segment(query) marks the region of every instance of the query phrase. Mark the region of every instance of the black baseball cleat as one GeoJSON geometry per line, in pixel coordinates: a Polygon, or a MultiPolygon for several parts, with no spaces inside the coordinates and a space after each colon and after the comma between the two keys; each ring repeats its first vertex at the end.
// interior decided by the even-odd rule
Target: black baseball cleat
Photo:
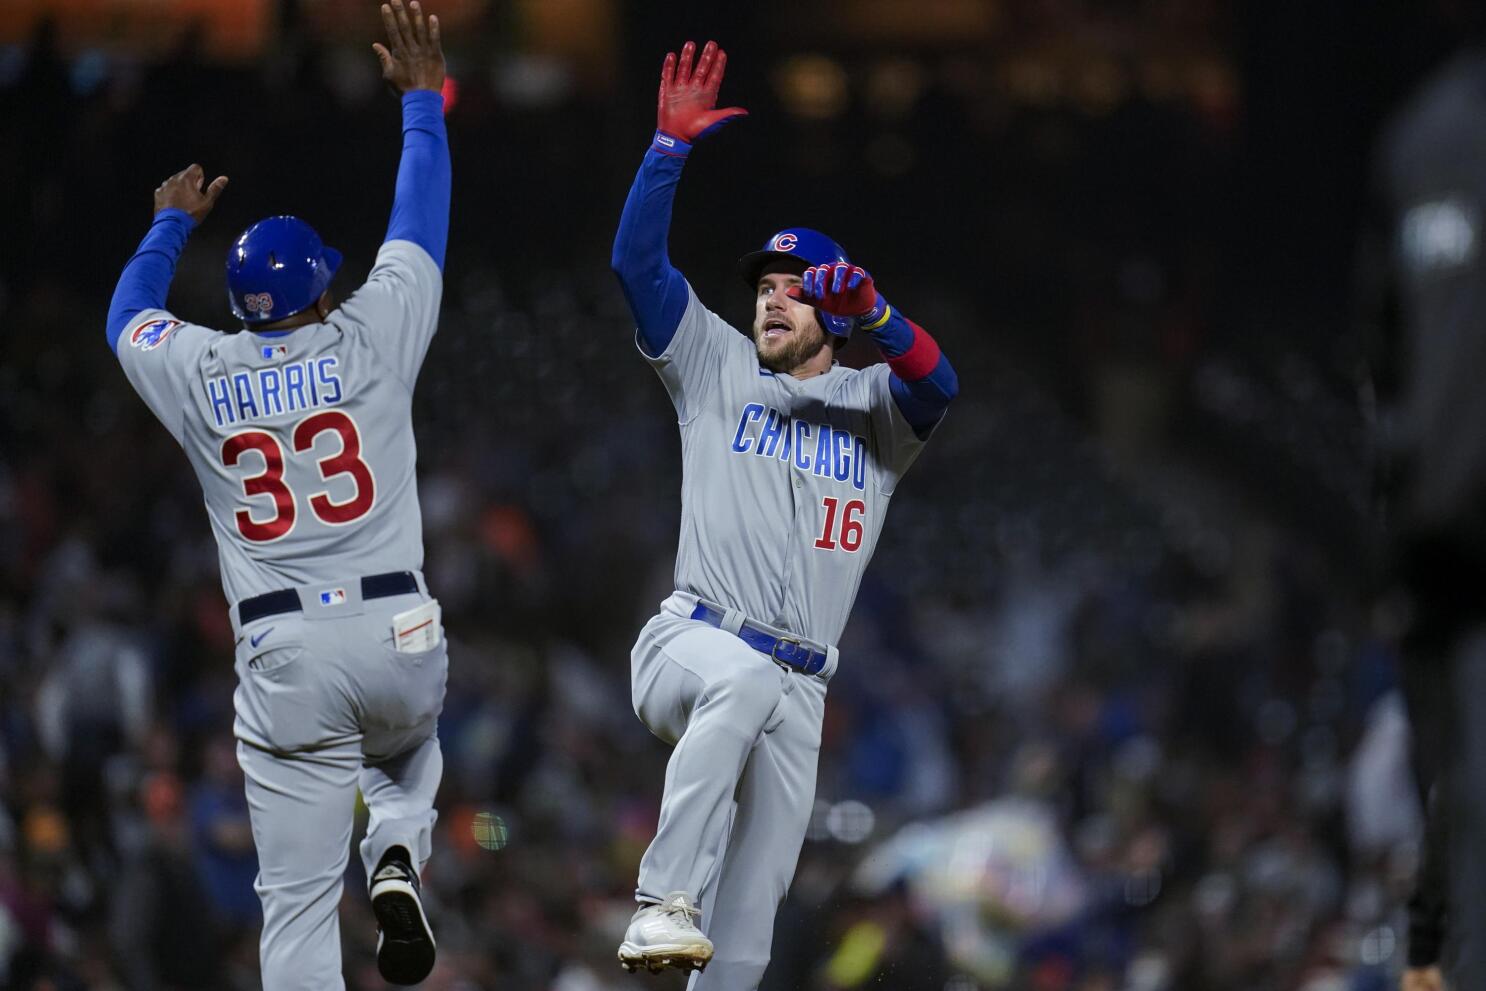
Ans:
{"type": "Polygon", "coordinates": [[[425,980],[433,969],[436,955],[436,944],[421,903],[419,878],[409,863],[395,854],[402,852],[399,848],[384,857],[370,884],[371,905],[379,926],[377,964],[382,977],[391,984],[415,985],[425,980]]]}

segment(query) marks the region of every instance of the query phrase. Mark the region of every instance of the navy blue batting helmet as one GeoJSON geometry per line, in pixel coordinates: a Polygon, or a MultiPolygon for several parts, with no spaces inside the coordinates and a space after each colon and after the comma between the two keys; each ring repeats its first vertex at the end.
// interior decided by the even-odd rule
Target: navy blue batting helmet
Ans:
{"type": "MultiPolygon", "coordinates": [[[[765,267],[776,260],[789,259],[797,266],[801,274],[809,267],[839,262],[850,263],[844,249],[827,235],[812,229],[797,227],[782,230],[770,237],[762,249],[746,254],[739,260],[738,269],[746,285],[754,290],[765,267]]],[[[853,319],[832,315],[816,309],[825,330],[842,338],[848,338],[854,325],[853,319]]]]}
{"type": "Polygon", "coordinates": [[[247,325],[280,321],[313,306],[329,285],[342,260],[342,253],[324,245],[318,234],[307,224],[292,216],[273,216],[257,222],[245,230],[229,251],[226,266],[228,294],[232,312],[247,325]]]}

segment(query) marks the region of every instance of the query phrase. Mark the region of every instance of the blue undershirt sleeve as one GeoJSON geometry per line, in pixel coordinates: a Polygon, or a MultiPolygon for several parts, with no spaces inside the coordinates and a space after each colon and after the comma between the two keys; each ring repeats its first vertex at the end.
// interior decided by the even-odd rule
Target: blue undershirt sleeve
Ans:
{"type": "Polygon", "coordinates": [[[921,438],[926,436],[939,421],[958,392],[958,376],[943,353],[929,375],[913,382],[907,382],[895,374],[890,375],[889,385],[893,397],[907,421],[921,438]]]}
{"type": "MultiPolygon", "coordinates": [[[[908,352],[915,342],[915,335],[912,323],[894,307],[890,312],[887,320],[882,326],[869,331],[864,330],[874,342],[884,357],[890,360],[901,357],[908,352]]],[[[879,295],[879,307],[885,306],[879,295]]]]}
{"type": "Polygon", "coordinates": [[[109,307],[106,324],[106,340],[111,350],[116,351],[118,338],[134,317],[147,309],[163,309],[176,263],[191,231],[197,225],[189,214],[181,210],[171,208],[156,212],[151,228],[125,266],[117,284],[109,307]]]}
{"type": "Polygon", "coordinates": [[[402,96],[403,144],[391,216],[385,240],[408,240],[424,248],[442,271],[445,261],[448,235],[451,189],[451,164],[440,93],[429,90],[414,90],[402,96]]]}
{"type": "Polygon", "coordinates": [[[685,160],[686,145],[673,139],[677,152],[661,152],[654,147],[646,153],[624,206],[613,247],[611,263],[636,321],[640,343],[647,354],[654,358],[666,352],[689,302],[686,279],[671,265],[666,248],[675,192],[685,160]]]}
{"type": "Polygon", "coordinates": [[[889,383],[891,393],[904,417],[920,437],[925,437],[938,422],[958,392],[957,376],[947,357],[940,351],[936,362],[926,375],[916,368],[913,373],[922,376],[909,380],[900,375],[897,361],[914,348],[928,345],[937,350],[937,346],[924,331],[894,308],[883,325],[867,332],[882,353],[894,367],[889,383]]]}

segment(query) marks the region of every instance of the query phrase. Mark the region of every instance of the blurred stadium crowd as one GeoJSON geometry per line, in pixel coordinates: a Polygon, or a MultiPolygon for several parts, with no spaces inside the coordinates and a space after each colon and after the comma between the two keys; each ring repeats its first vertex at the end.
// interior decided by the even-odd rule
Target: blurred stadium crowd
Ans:
{"type": "MultiPolygon", "coordinates": [[[[681,196],[671,254],[715,310],[747,320],[731,261],[785,221],[830,229],[940,341],[960,369],[962,397],[901,490],[845,640],[827,711],[817,813],[780,925],[766,990],[1367,991],[1397,981],[1418,824],[1388,620],[1365,600],[1367,460],[1343,312],[1350,199],[1340,194],[1297,221],[1288,196],[1248,190],[1236,176],[1315,178],[1366,143],[1362,117],[1318,160],[1278,167],[1276,147],[1305,126],[1287,117],[1269,137],[1242,120],[1282,102],[1287,62],[1184,98],[1150,88],[1069,103],[1032,81],[1009,97],[959,64],[845,62],[836,72],[913,96],[869,121],[780,119],[758,39],[731,44],[730,89],[755,119],[693,158],[681,196]],[[1284,235],[1329,222],[1308,280],[1289,271],[1309,257],[1289,242],[1256,259],[1269,220],[1284,235]]],[[[261,213],[295,212],[348,252],[341,293],[365,273],[385,223],[396,149],[396,105],[377,91],[371,55],[298,39],[251,68],[201,64],[190,51],[137,65],[68,52],[46,36],[0,50],[0,314],[0,986],[29,990],[255,988],[255,862],[231,735],[231,635],[197,487],[181,454],[129,390],[101,333],[111,283],[147,223],[150,189],[190,159],[233,178],[222,206],[188,246],[171,295],[176,312],[224,326],[221,260],[230,237],[261,213]]],[[[592,991],[681,986],[677,980],[624,976],[614,963],[641,852],[653,831],[667,753],[630,711],[627,656],[637,628],[669,590],[679,492],[678,442],[664,392],[632,349],[630,321],[606,264],[613,221],[644,144],[659,15],[636,13],[635,60],[601,96],[581,88],[537,107],[469,79],[449,113],[456,190],[443,321],[419,383],[416,409],[429,584],[442,601],[452,648],[438,837],[426,885],[442,958],[427,988],[592,991]],[[492,814],[505,824],[503,843],[472,828],[492,814]]],[[[376,988],[375,933],[353,857],[342,911],[349,988],[376,988]]],[[[525,93],[551,85],[527,65],[525,93]]],[[[859,341],[842,360],[873,360],[859,341]]]]}

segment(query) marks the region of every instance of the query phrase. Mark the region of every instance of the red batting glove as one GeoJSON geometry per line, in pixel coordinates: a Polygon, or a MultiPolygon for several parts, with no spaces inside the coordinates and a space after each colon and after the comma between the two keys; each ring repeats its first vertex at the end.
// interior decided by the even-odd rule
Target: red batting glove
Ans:
{"type": "Polygon", "coordinates": [[[694,43],[689,41],[682,47],[679,62],[675,53],[668,53],[663,64],[658,97],[657,120],[658,131],[689,144],[734,119],[748,114],[743,107],[715,108],[727,61],[726,53],[711,41],[707,41],[693,71],[694,43]]]}
{"type": "Polygon", "coordinates": [[[806,268],[801,285],[787,290],[786,295],[835,316],[857,318],[868,315],[877,307],[879,299],[872,277],[861,267],[841,262],[806,268]]]}

